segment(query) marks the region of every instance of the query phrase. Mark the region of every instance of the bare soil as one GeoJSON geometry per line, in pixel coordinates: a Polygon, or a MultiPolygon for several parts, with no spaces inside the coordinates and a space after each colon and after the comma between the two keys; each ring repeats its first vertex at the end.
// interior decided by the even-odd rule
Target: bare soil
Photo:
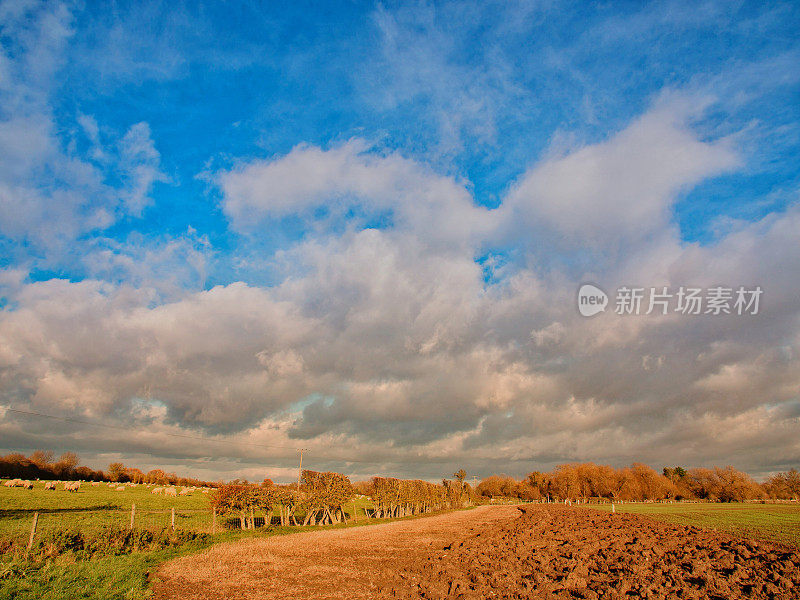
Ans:
{"type": "Polygon", "coordinates": [[[466,511],[453,512],[434,516],[345,529],[336,529],[249,540],[216,546],[202,553],[167,562],[159,571],[153,587],[155,598],[160,600],[265,599],[319,600],[324,599],[374,599],[391,590],[391,583],[397,581],[398,569],[422,560],[436,551],[467,536],[511,522],[521,514],[514,506],[485,506],[466,511]]]}
{"type": "Polygon", "coordinates": [[[161,599],[259,598],[352,599],[395,598],[405,600],[452,598],[479,600],[490,598],[696,599],[800,599],[800,553],[775,544],[743,540],[710,531],[664,523],[631,514],[612,514],[586,509],[548,505],[520,507],[482,507],[474,510],[362,528],[323,531],[241,542],[213,548],[203,554],[172,561],[161,569],[154,596],[161,599]]]}
{"type": "Polygon", "coordinates": [[[791,549],[772,544],[740,539],[706,530],[664,523],[636,515],[607,513],[593,510],[555,506],[528,506],[517,521],[474,535],[398,572],[405,585],[393,585],[392,594],[395,598],[460,598],[467,599],[502,598],[581,598],[592,599],[655,598],[705,598],[721,600],[735,598],[800,598],[800,555],[791,549]]]}

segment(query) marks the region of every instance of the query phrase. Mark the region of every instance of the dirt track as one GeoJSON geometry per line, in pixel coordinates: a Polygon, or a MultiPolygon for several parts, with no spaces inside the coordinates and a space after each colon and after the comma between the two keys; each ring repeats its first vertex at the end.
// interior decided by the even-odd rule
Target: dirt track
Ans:
{"type": "Polygon", "coordinates": [[[429,517],[354,528],[302,533],[215,546],[204,553],[168,562],[159,572],[159,580],[154,586],[154,597],[161,600],[242,599],[285,599],[300,600],[343,599],[373,599],[381,596],[382,590],[390,589],[399,567],[422,560],[445,545],[469,535],[516,519],[520,513],[514,506],[479,507],[479,508],[429,517]]]}
{"type": "Polygon", "coordinates": [[[461,598],[471,600],[490,598],[716,598],[800,598],[800,554],[768,543],[745,541],[708,531],[656,522],[642,517],[549,505],[527,507],[523,513],[512,507],[486,507],[424,519],[391,523],[365,528],[323,531],[250,541],[213,548],[203,554],[168,563],[160,572],[161,580],[155,587],[156,599],[258,598],[351,599],[397,598],[404,599],[461,598]]]}

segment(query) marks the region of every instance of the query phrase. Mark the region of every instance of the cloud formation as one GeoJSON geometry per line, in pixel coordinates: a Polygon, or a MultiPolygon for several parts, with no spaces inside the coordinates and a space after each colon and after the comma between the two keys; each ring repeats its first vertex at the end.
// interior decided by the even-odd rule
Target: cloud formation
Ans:
{"type": "Polygon", "coordinates": [[[686,126],[691,113],[687,99],[669,101],[665,99],[609,140],[543,161],[524,175],[504,202],[503,209],[517,214],[512,220],[527,228],[538,227],[541,231],[553,234],[566,248],[607,247],[611,245],[640,245],[641,241],[666,230],[673,215],[672,208],[681,194],[703,180],[736,167],[741,162],[725,139],[712,143],[700,141],[686,126]]]}
{"type": "Polygon", "coordinates": [[[360,211],[364,224],[387,218],[393,230],[414,231],[421,242],[462,249],[465,243],[473,245],[492,227],[492,218],[488,210],[475,206],[467,188],[452,179],[439,176],[423,165],[394,154],[384,156],[370,153],[365,141],[354,140],[341,146],[325,150],[309,146],[297,146],[289,154],[271,161],[253,161],[220,175],[219,182],[224,195],[223,206],[234,227],[239,231],[252,232],[267,221],[289,216],[298,216],[317,225],[329,219],[335,222],[345,216],[352,220],[354,211],[360,211]]]}
{"type": "MultiPolygon", "coordinates": [[[[721,73],[679,86],[659,85],[637,108],[613,117],[597,113],[604,66],[591,80],[577,66],[593,51],[602,56],[628,46],[631,25],[644,37],[664,17],[658,9],[602,21],[568,43],[517,56],[501,39],[526,40],[541,12],[511,6],[473,31],[462,22],[442,19],[456,9],[374,10],[370,22],[381,52],[351,72],[347,83],[363,95],[353,112],[369,107],[398,119],[363,128],[340,126],[331,136],[300,130],[271,147],[264,123],[228,123],[214,155],[198,148],[194,172],[173,176],[176,139],[193,153],[203,140],[175,135],[177,121],[215,123],[187,101],[178,117],[146,118],[141,109],[101,114],[107,96],[65,108],[56,101],[67,48],[80,30],[70,9],[34,3],[0,8],[0,245],[9,255],[0,266],[0,434],[9,449],[43,447],[81,451],[98,464],[118,459],[206,476],[293,477],[294,447],[309,448],[308,464],[364,476],[380,473],[437,478],[462,466],[479,475],[501,470],[515,475],[569,461],[698,465],[732,463],[757,475],[798,465],[800,458],[800,308],[798,304],[800,204],[791,181],[760,204],[727,216],[712,239],[695,240],[684,233],[686,199],[701,193],[713,214],[714,186],[727,176],[727,186],[771,162],[752,150],[769,136],[791,149],[794,128],[734,125],[717,114],[721,105],[753,106],[762,69],[773,75],[792,50],[740,72],[741,87],[721,73]],[[617,287],[759,286],[765,291],[758,315],[617,315],[610,309],[587,320],[575,308],[577,287],[590,280],[612,294],[617,287]],[[1,412],[5,407],[111,425],[112,429],[1,412]],[[544,112],[540,98],[562,98],[551,125],[529,128],[544,112]],[[159,183],[190,186],[185,203],[159,191],[159,183]],[[481,189],[495,168],[505,176],[490,201],[481,189]],[[710,92],[726,83],[748,93],[715,100],[710,92]],[[462,170],[458,159],[473,142],[479,157],[462,170]],[[486,41],[473,57],[463,52],[472,35],[486,41]],[[388,142],[384,127],[394,128],[405,143],[388,142]],[[592,125],[576,134],[573,112],[592,125]],[[240,126],[247,144],[231,149],[240,126]],[[542,151],[520,149],[533,138],[542,151]],[[436,142],[417,148],[417,138],[436,142]],[[424,104],[420,115],[404,112],[424,104]]],[[[174,91],[165,83],[199,67],[187,46],[159,36],[86,67],[88,73],[118,72],[99,85],[105,92],[141,77],[158,81],[158,99],[174,91]],[[162,64],[144,59],[153,45],[170,49],[162,64]]],[[[717,10],[672,13],[666,24],[702,30],[717,10]]],[[[79,64],[90,60],[91,36],[81,36],[79,64]]],[[[291,110],[263,109],[272,128],[291,110]]],[[[119,39],[134,39],[122,20],[110,28],[119,39]]],[[[796,84],[789,76],[770,91],[796,84]]],[[[256,67],[252,56],[234,69],[256,67]]]]}
{"type": "Polygon", "coordinates": [[[295,214],[314,223],[317,209],[387,214],[382,228],[369,227],[367,215],[359,227],[315,229],[280,258],[291,269],[281,283],[267,289],[234,282],[153,306],[146,290],[94,281],[18,284],[0,324],[3,388],[21,405],[46,413],[76,413],[99,419],[132,413],[133,407],[157,400],[167,423],[215,434],[248,432],[264,443],[287,446],[301,444],[347,459],[366,451],[380,457],[441,457],[490,469],[508,457],[510,470],[569,460],[733,461],[749,469],[770,470],[798,460],[798,313],[791,281],[800,274],[796,245],[800,215],[796,208],[741,229],[710,247],[681,244],[669,216],[680,192],[737,164],[736,154],[723,142],[700,142],[674,113],[656,106],[610,140],[532,165],[494,212],[474,205],[464,184],[435,174],[409,159],[373,154],[359,141],[328,149],[300,146],[285,156],[243,164],[219,176],[225,213],[243,234],[257,237],[276,220],[295,214]],[[500,281],[492,281],[476,257],[508,230],[555,240],[565,240],[574,252],[614,248],[616,259],[596,263],[593,276],[604,285],[761,285],[766,295],[759,316],[617,316],[610,311],[593,319],[580,318],[573,303],[579,279],[571,268],[549,265],[542,249],[513,264],[507,263],[500,281]]]}
{"type": "MultiPolygon", "coordinates": [[[[140,215],[155,182],[166,180],[160,169],[160,156],[154,145],[147,122],[132,123],[123,134],[111,135],[102,130],[90,115],[78,115],[79,126],[66,141],[60,133],[64,126],[54,113],[52,96],[63,61],[64,50],[73,34],[73,16],[64,5],[56,5],[52,10],[34,3],[13,8],[7,3],[0,12],[0,26],[7,37],[0,56],[0,99],[3,109],[0,119],[0,236],[56,257],[51,266],[83,235],[104,230],[127,216],[140,215]],[[84,144],[92,148],[87,152],[81,151],[84,144]]],[[[17,260],[26,261],[21,253],[17,260]]]]}

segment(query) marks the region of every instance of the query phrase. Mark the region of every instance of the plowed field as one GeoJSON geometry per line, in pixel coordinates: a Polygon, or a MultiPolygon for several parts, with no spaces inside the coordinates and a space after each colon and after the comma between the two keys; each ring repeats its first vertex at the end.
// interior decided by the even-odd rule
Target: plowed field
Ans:
{"type": "Polygon", "coordinates": [[[744,540],[697,528],[668,524],[630,514],[609,514],[589,509],[548,505],[533,505],[522,508],[488,507],[429,518],[352,529],[324,531],[243,542],[211,549],[203,554],[171,562],[161,571],[155,597],[164,599],[257,598],[375,598],[420,599],[459,598],[467,600],[491,598],[681,598],[729,599],[734,598],[800,598],[800,553],[774,544],[744,540]]]}
{"type": "Polygon", "coordinates": [[[733,598],[800,598],[800,556],[797,552],[772,544],[743,540],[701,529],[663,523],[634,515],[601,513],[595,510],[559,507],[527,507],[520,518],[511,523],[475,535],[402,569],[398,574],[405,584],[393,586],[393,597],[406,599],[461,598],[467,599],[500,598],[706,598],[723,600],[733,598]]]}

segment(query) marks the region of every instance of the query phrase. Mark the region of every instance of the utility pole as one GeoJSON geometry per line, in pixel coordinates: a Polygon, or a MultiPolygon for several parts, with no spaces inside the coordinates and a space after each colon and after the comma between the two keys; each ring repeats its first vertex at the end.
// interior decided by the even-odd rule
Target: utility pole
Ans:
{"type": "Polygon", "coordinates": [[[302,466],[303,452],[307,450],[307,449],[302,448],[298,449],[298,450],[300,454],[299,460],[298,481],[298,493],[300,490],[302,475],[302,466]]]}

